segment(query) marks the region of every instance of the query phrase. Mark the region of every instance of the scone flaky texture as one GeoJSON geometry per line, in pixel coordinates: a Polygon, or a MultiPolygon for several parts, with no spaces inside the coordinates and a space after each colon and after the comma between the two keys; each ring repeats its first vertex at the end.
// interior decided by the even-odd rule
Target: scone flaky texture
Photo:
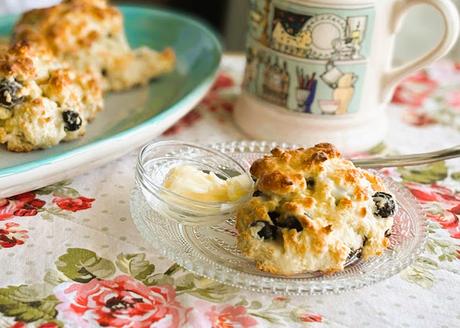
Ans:
{"type": "Polygon", "coordinates": [[[151,79],[173,70],[175,65],[175,54],[171,49],[167,49],[162,52],[157,52],[145,47],[131,50],[125,36],[122,15],[118,9],[110,5],[104,0],[67,0],[55,6],[47,8],[32,10],[23,15],[16,25],[14,31],[14,40],[26,40],[40,47],[47,48],[60,59],[68,62],[72,67],[85,70],[91,69],[101,76],[103,91],[128,89],[136,85],[146,84],[151,79]]]}
{"type": "Polygon", "coordinates": [[[102,92],[97,79],[92,73],[78,72],[69,68],[45,50],[36,48],[25,42],[19,42],[9,48],[0,50],[0,144],[6,144],[8,150],[19,152],[26,152],[53,146],[64,140],[73,140],[84,134],[87,121],[92,119],[98,111],[102,109],[103,103],[102,92]]]}
{"type": "Polygon", "coordinates": [[[360,254],[365,258],[381,254],[389,244],[388,234],[393,224],[392,216],[382,217],[376,214],[375,196],[377,192],[385,192],[385,187],[378,177],[354,166],[352,162],[343,159],[338,151],[330,144],[319,144],[312,148],[291,150],[274,149],[271,156],[267,156],[254,162],[251,168],[251,173],[256,179],[256,191],[253,198],[237,213],[238,246],[245,255],[255,260],[258,269],[272,273],[289,275],[309,271],[337,272],[343,269],[348,257],[352,254],[360,254]]]}

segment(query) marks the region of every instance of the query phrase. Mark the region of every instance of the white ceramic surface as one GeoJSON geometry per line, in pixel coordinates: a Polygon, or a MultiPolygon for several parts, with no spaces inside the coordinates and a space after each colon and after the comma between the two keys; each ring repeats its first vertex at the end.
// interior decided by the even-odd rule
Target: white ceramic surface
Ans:
{"type": "MultiPolygon", "coordinates": [[[[392,96],[396,86],[403,78],[445,55],[456,42],[459,32],[459,24],[458,13],[453,3],[449,0],[355,0],[351,1],[337,0],[276,0],[276,4],[297,15],[303,15],[309,20],[308,12],[316,13],[320,10],[329,14],[341,13],[350,19],[361,10],[374,8],[374,29],[366,32],[370,37],[370,56],[353,59],[356,64],[365,67],[365,73],[361,71],[357,73],[359,85],[348,85],[333,97],[349,104],[348,111],[338,110],[336,115],[323,115],[328,113],[311,111],[310,107],[301,114],[291,107],[289,90],[285,92],[283,101],[287,98],[286,106],[279,105],[269,97],[261,97],[259,93],[263,93],[260,87],[247,88],[242,94],[235,110],[235,120],[239,127],[250,136],[256,138],[311,145],[315,143],[327,141],[333,143],[344,152],[353,152],[366,150],[384,140],[387,130],[385,108],[392,96]],[[417,5],[427,5],[442,16],[444,29],[438,44],[421,57],[397,67],[392,66],[393,55],[400,49],[394,49],[395,39],[403,19],[408,12],[417,5]],[[360,92],[361,94],[360,102],[354,100],[360,92]],[[356,103],[349,103],[350,98],[356,103]]],[[[280,53],[277,49],[262,50],[277,58],[275,65],[279,62],[288,67],[284,74],[289,71],[289,65],[301,66],[307,71],[315,65],[324,64],[318,60],[308,60],[280,53]]],[[[342,66],[352,71],[351,62],[341,61],[342,66]]],[[[319,80],[317,90],[324,88],[319,80]]],[[[314,100],[313,105],[320,99],[327,99],[322,96],[314,100]]],[[[259,41],[264,42],[262,37],[259,41]]]]}

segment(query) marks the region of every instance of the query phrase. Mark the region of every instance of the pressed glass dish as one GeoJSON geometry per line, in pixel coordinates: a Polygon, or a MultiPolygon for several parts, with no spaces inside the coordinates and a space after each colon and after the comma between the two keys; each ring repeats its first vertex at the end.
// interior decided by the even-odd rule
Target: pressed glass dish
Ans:
{"type": "Polygon", "coordinates": [[[143,194],[150,207],[167,217],[185,225],[208,225],[222,222],[222,217],[233,215],[236,210],[251,197],[253,180],[244,165],[222,152],[192,143],[171,140],[154,142],[147,145],[140,151],[136,168],[136,184],[143,194]],[[181,165],[190,166],[204,172],[212,172],[224,180],[231,177],[245,175],[251,186],[246,195],[235,201],[221,202],[207,202],[194,200],[175,193],[162,186],[171,169],[181,165]]]}
{"type": "MultiPolygon", "coordinates": [[[[196,274],[233,286],[253,291],[289,295],[336,293],[359,288],[381,281],[398,273],[412,263],[423,249],[426,237],[426,220],[417,202],[405,188],[390,178],[381,176],[388,190],[394,195],[398,205],[398,211],[395,216],[395,221],[390,240],[391,245],[382,256],[372,258],[366,261],[358,259],[351,260],[342,272],[326,275],[318,272],[301,274],[293,276],[279,276],[260,271],[256,268],[253,261],[243,256],[236,246],[236,230],[234,226],[235,219],[232,215],[222,216],[220,223],[212,225],[189,226],[180,224],[149,206],[140,190],[134,189],[131,196],[131,211],[134,222],[143,237],[168,258],[196,274]]],[[[247,169],[253,161],[267,153],[278,144],[262,142],[231,142],[212,145],[213,149],[221,151],[238,161],[247,169]]],[[[279,144],[284,148],[295,147],[284,144],[279,144]]]]}

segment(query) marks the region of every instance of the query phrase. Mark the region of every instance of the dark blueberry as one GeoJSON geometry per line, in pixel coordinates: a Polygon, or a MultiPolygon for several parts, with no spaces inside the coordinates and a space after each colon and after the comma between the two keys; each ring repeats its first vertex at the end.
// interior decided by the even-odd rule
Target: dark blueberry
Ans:
{"type": "Polygon", "coordinates": [[[355,258],[360,259],[362,255],[362,248],[362,247],[355,250],[351,250],[351,251],[348,256],[347,260],[350,260],[355,258]]]}
{"type": "Polygon", "coordinates": [[[315,180],[312,178],[306,178],[306,181],[307,189],[312,190],[314,189],[315,185],[315,180]]]}
{"type": "Polygon", "coordinates": [[[273,212],[268,212],[268,214],[273,224],[278,225],[278,220],[280,216],[280,213],[279,213],[275,211],[271,211],[273,212]]]}
{"type": "Polygon", "coordinates": [[[24,100],[24,97],[19,97],[17,94],[18,92],[23,86],[15,80],[2,79],[0,82],[0,106],[10,109],[24,100]]]}
{"type": "Polygon", "coordinates": [[[282,228],[293,229],[294,229],[298,232],[302,231],[303,230],[303,226],[302,225],[297,218],[293,216],[290,216],[283,220],[278,220],[277,225],[282,228]]]}
{"type": "Polygon", "coordinates": [[[268,240],[272,239],[272,240],[276,238],[277,229],[276,226],[272,225],[269,222],[265,221],[260,220],[253,222],[250,227],[256,227],[257,225],[261,229],[257,232],[259,237],[268,240]]]}
{"type": "Polygon", "coordinates": [[[255,192],[254,190],[253,197],[258,197],[263,196],[263,193],[261,191],[257,190],[255,192]]]}
{"type": "Polygon", "coordinates": [[[389,194],[384,192],[376,192],[373,196],[373,200],[375,204],[376,208],[374,214],[382,218],[387,218],[395,214],[396,205],[392,195],[389,194]]]}
{"type": "Polygon", "coordinates": [[[65,130],[68,131],[73,132],[71,131],[76,131],[80,128],[82,124],[82,120],[79,114],[73,111],[68,110],[70,111],[64,111],[62,115],[65,123],[65,130]]]}

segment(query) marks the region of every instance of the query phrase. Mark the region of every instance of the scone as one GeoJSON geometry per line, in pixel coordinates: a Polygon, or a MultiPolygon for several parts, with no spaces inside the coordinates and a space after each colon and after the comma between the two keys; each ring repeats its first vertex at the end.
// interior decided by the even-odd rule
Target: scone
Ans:
{"type": "Polygon", "coordinates": [[[54,55],[70,64],[73,68],[86,70],[90,68],[101,76],[103,91],[121,90],[148,83],[151,79],[173,70],[175,65],[175,55],[172,49],[166,49],[162,52],[157,52],[146,47],[131,50],[127,41],[124,31],[122,15],[118,9],[108,5],[106,0],[67,0],[55,6],[48,8],[32,10],[24,14],[14,28],[14,41],[27,40],[37,46],[50,49],[54,55]]]}
{"type": "Polygon", "coordinates": [[[0,51],[6,51],[9,47],[10,42],[9,38],[0,37],[0,51]]]}
{"type": "Polygon", "coordinates": [[[236,225],[238,232],[238,246],[244,255],[255,260],[258,269],[276,274],[290,275],[310,271],[334,272],[343,270],[348,259],[353,256],[361,256],[365,259],[382,253],[389,245],[388,237],[391,232],[395,210],[395,203],[392,196],[385,191],[385,187],[378,177],[364,170],[355,167],[352,162],[342,158],[339,152],[331,144],[319,144],[310,149],[283,150],[275,148],[271,155],[255,161],[251,167],[251,173],[256,180],[256,190],[251,200],[238,211],[236,225]]]}
{"type": "Polygon", "coordinates": [[[0,50],[0,144],[6,144],[8,150],[18,152],[26,152],[53,146],[62,141],[73,140],[83,135],[87,124],[103,106],[102,90],[96,76],[89,72],[75,71],[69,68],[43,49],[39,49],[24,42],[20,42],[7,49],[0,50]]]}

